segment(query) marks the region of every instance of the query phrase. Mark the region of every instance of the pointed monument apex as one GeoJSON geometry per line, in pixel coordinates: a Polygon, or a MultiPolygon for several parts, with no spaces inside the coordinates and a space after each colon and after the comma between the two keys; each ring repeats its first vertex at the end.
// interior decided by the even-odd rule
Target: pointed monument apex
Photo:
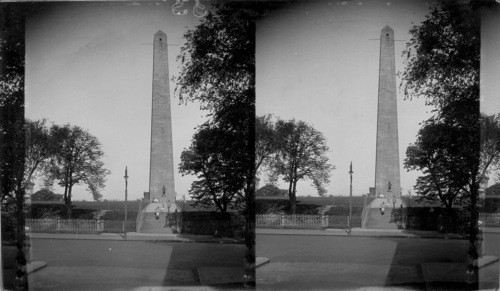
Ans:
{"type": "Polygon", "coordinates": [[[155,33],[155,37],[158,36],[166,36],[166,34],[161,30],[159,30],[155,33]]]}

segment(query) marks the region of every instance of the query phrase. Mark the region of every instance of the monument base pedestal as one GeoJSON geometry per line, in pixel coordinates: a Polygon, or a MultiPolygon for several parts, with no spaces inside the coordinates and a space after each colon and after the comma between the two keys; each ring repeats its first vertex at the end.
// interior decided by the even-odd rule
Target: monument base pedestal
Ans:
{"type": "Polygon", "coordinates": [[[168,212],[173,213],[176,211],[174,210],[181,211],[180,207],[178,207],[176,202],[151,202],[144,208],[144,212],[155,212],[158,210],[161,212],[168,212]]]}

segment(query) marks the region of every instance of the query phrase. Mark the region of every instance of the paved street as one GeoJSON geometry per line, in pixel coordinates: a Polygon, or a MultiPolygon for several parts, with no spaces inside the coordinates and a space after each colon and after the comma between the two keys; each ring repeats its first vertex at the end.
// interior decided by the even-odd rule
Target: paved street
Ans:
{"type": "MultiPolygon", "coordinates": [[[[270,257],[270,262],[257,269],[257,286],[261,289],[278,290],[333,289],[386,286],[408,286],[418,288],[426,287],[426,283],[423,279],[423,273],[427,272],[427,277],[431,277],[434,269],[450,268],[445,276],[456,281],[463,280],[466,262],[466,253],[468,244],[467,240],[446,239],[370,237],[324,236],[286,235],[257,235],[257,256],[270,257]]],[[[490,273],[498,279],[498,272],[493,269],[490,273]]],[[[494,267],[498,270],[498,262],[494,267]]]]}
{"type": "Polygon", "coordinates": [[[199,271],[206,273],[208,267],[215,267],[222,272],[234,272],[239,274],[243,272],[244,245],[238,244],[195,243],[98,240],[41,239],[32,239],[32,259],[47,262],[47,267],[30,275],[30,290],[104,290],[130,288],[145,286],[200,286],[199,271]]]}

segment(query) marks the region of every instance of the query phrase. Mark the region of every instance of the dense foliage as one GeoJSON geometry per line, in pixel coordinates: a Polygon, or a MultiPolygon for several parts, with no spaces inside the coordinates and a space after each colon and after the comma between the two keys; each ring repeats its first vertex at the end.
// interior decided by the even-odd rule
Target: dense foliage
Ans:
{"type": "Polygon", "coordinates": [[[31,198],[33,202],[34,201],[61,201],[63,200],[63,196],[60,194],[56,194],[51,191],[48,189],[41,189],[33,194],[31,198]]]}
{"type": "MultiPolygon", "coordinates": [[[[22,215],[24,190],[22,185],[24,170],[24,48],[24,18],[18,6],[3,3],[0,7],[0,185],[2,209],[7,210],[19,209],[19,215],[22,215]]],[[[17,217],[19,221],[22,221],[21,217],[17,217]]]]}
{"type": "Polygon", "coordinates": [[[416,190],[425,199],[433,200],[440,199],[446,207],[450,208],[454,202],[461,203],[477,196],[479,185],[479,163],[480,135],[479,100],[480,22],[469,6],[444,1],[433,9],[422,24],[414,27],[410,31],[412,37],[404,53],[406,57],[406,68],[402,75],[405,96],[409,98],[416,97],[425,98],[427,104],[434,106],[434,116],[423,123],[416,142],[407,149],[407,158],[404,166],[411,170],[421,170],[424,175],[417,180],[416,190]]]}
{"type": "Polygon", "coordinates": [[[184,174],[189,174],[196,175],[198,180],[193,182],[189,191],[191,196],[195,201],[195,206],[199,204],[209,207],[214,205],[223,213],[230,209],[237,208],[244,199],[244,195],[243,191],[245,180],[246,169],[241,167],[241,161],[237,158],[240,151],[239,146],[241,137],[237,134],[210,127],[211,126],[205,123],[194,136],[190,148],[183,151],[181,155],[181,163],[179,166],[179,171],[184,174]]]}

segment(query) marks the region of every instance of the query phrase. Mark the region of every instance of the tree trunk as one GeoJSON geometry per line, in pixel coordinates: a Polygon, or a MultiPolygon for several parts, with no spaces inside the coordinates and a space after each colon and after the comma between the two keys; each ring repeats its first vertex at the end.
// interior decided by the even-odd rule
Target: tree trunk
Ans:
{"type": "Polygon", "coordinates": [[[469,290],[476,290],[479,288],[478,275],[478,261],[479,255],[476,248],[478,225],[478,213],[477,209],[478,189],[478,183],[472,183],[470,190],[471,197],[470,204],[470,212],[469,235],[469,246],[467,254],[467,270],[466,279],[469,290]]]}
{"type": "Polygon", "coordinates": [[[68,191],[68,187],[66,184],[65,187],[63,198],[65,205],[67,204],[68,194],[67,196],[68,191]]]}
{"type": "Polygon", "coordinates": [[[68,193],[66,205],[66,210],[67,218],[70,219],[71,219],[72,215],[72,209],[71,204],[72,206],[72,199],[71,201],[72,195],[72,187],[70,184],[68,191],[68,193]]]}
{"type": "MultiPolygon", "coordinates": [[[[246,204],[245,207],[245,244],[244,269],[244,273],[243,284],[245,288],[255,288],[256,284],[256,278],[255,271],[256,267],[255,262],[255,179],[256,173],[255,168],[255,106],[253,105],[250,110],[246,110],[248,121],[246,131],[247,135],[246,148],[246,159],[245,163],[246,169],[246,183],[244,191],[246,204]]],[[[249,32],[252,37],[255,37],[256,26],[255,22],[249,22],[249,32]]],[[[253,66],[253,78],[252,101],[255,102],[255,66],[253,66]]]]}
{"type": "Polygon", "coordinates": [[[16,205],[17,227],[17,240],[16,245],[17,251],[15,259],[16,261],[18,270],[22,270],[22,273],[16,275],[16,280],[21,280],[24,282],[22,290],[28,290],[27,272],[25,272],[27,261],[25,251],[25,243],[26,237],[25,226],[24,203],[24,199],[25,189],[21,187],[20,183],[18,183],[17,190],[15,191],[16,195],[16,205]]]}
{"type": "Polygon", "coordinates": [[[290,194],[291,210],[292,214],[296,214],[296,186],[297,182],[296,180],[292,182],[292,189],[290,194]]]}
{"type": "Polygon", "coordinates": [[[253,184],[249,186],[245,190],[245,198],[246,206],[244,211],[245,213],[245,247],[246,245],[244,260],[244,287],[249,288],[255,287],[255,220],[255,207],[254,186],[253,182],[249,182],[253,184]]]}

